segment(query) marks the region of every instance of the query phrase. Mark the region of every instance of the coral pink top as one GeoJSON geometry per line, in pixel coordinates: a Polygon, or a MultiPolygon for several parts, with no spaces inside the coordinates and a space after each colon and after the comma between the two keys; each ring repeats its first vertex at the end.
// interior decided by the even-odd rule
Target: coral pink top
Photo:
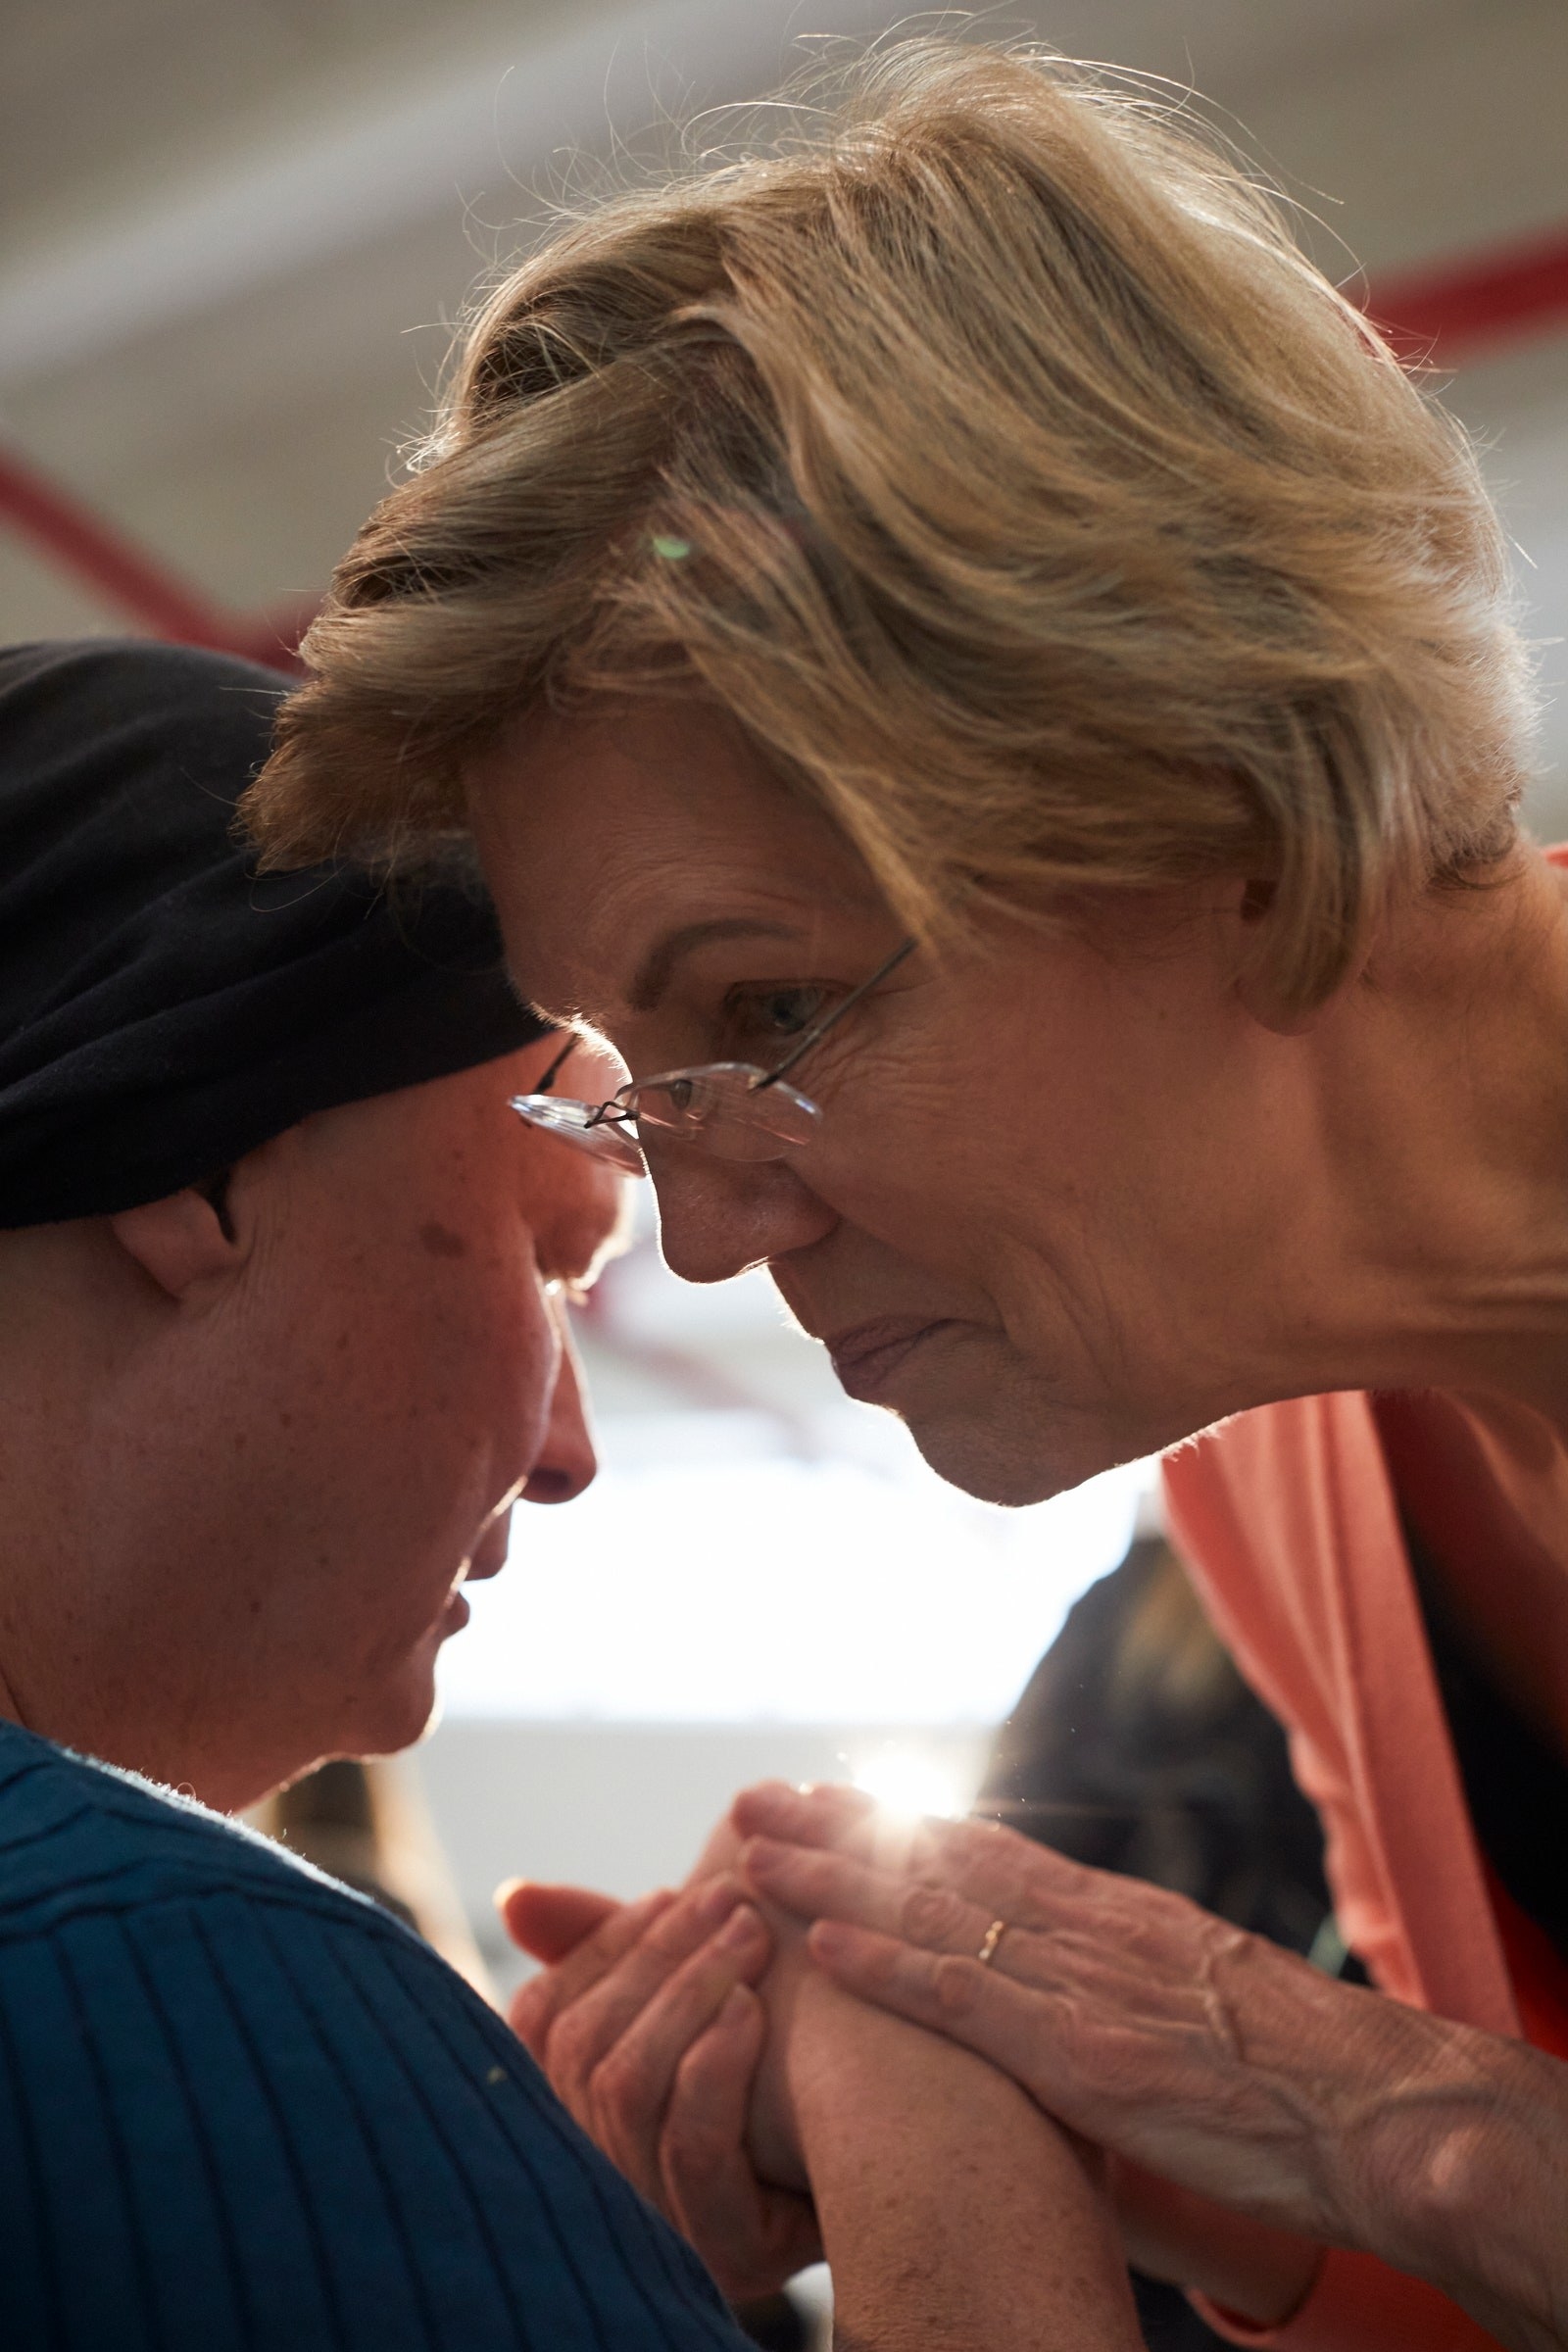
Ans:
{"type": "MultiPolygon", "coordinates": [[[[1245,1675],[1288,1731],[1296,1776],[1325,1824],[1328,1874],[1342,1932],[1386,1992],[1412,2005],[1568,2056],[1568,1975],[1548,1941],[1494,1884],[1477,1844],[1431,1657],[1381,1431],[1368,1395],[1348,1393],[1292,1400],[1243,1414],[1166,1458],[1165,1479],[1173,1534],[1214,1623],[1245,1675]]],[[[1203,2304],[1205,2316],[1235,2342],[1285,2346],[1296,2352],[1474,2352],[1494,2340],[1433,2288],[1393,2272],[1366,2255],[1330,2252],[1302,2308],[1279,2329],[1250,2328],[1203,2304]]],[[[1452,1398],[1397,1399],[1407,1432],[1428,1412],[1438,1459],[1454,1466],[1454,1435],[1468,1431],[1470,1494],[1498,1514],[1521,1507],[1503,1460],[1487,1456],[1488,1435],[1452,1398]]],[[[1536,1520],[1554,1519],[1559,1547],[1568,1546],[1568,1469],[1557,1452],[1539,1476],[1553,1492],[1535,1494],[1536,1520]]]]}

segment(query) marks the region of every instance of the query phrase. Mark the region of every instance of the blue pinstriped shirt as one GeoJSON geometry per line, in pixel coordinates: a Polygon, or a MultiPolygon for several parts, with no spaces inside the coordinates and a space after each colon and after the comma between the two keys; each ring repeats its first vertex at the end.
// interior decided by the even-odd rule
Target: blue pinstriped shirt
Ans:
{"type": "Polygon", "coordinates": [[[16,1727],[0,1723],[0,2346],[6,2352],[745,2352],[745,2342],[697,2258],[578,2132],[518,2042],[459,1978],[399,1923],[246,1832],[132,1777],[77,1758],[16,1727]]]}

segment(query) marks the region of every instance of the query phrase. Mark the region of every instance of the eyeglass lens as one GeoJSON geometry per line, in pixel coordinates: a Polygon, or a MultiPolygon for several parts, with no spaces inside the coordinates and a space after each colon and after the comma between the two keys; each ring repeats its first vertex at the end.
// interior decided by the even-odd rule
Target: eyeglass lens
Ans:
{"type": "Polygon", "coordinates": [[[513,1099],[512,1106],[524,1120],[630,1173],[647,1173],[640,1144],[644,1131],[700,1146],[714,1155],[737,1161],[764,1162],[781,1156],[781,1147],[803,1148],[813,1140],[822,1118],[818,1105],[784,1081],[784,1075],[915,948],[913,938],[905,941],[871,975],[798,1040],[792,1052],[770,1072],[749,1063],[713,1063],[668,1072],[623,1086],[611,1102],[596,1104],[553,1096],[547,1091],[571,1049],[568,1045],[551,1065],[537,1093],[513,1099]]]}
{"type": "Polygon", "coordinates": [[[802,1147],[813,1141],[821,1116],[816,1104],[788,1085],[776,1085],[764,1093],[758,1090],[759,1071],[754,1064],[729,1063],[671,1073],[625,1087],[615,1100],[630,1111],[640,1132],[647,1129],[671,1139],[699,1143],[716,1155],[739,1160],[760,1160],[777,1157],[779,1145],[802,1147]]]}

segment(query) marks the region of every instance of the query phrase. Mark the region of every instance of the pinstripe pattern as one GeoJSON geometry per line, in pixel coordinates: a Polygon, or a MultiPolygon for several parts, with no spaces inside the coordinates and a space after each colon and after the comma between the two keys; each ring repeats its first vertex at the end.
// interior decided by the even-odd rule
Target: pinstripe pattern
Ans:
{"type": "Polygon", "coordinates": [[[203,1809],[0,1723],[0,2347],[17,2352],[745,2352],[745,2342],[691,2251],[588,2144],[504,2025],[416,1938],[371,1905],[203,1809]]]}

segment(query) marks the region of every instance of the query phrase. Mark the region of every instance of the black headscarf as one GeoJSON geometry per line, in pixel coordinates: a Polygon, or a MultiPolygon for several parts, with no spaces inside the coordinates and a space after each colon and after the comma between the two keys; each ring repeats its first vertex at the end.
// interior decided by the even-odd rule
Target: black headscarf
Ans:
{"type": "Polygon", "coordinates": [[[310,1113],[443,1076],[505,1054],[545,1033],[508,987],[493,912],[478,886],[425,877],[387,891],[357,871],[321,868],[262,878],[234,827],[235,802],[265,758],[282,681],[264,669],[227,657],[148,643],[83,642],[0,649],[0,1229],[114,1212],[207,1179],[310,1113]]]}

